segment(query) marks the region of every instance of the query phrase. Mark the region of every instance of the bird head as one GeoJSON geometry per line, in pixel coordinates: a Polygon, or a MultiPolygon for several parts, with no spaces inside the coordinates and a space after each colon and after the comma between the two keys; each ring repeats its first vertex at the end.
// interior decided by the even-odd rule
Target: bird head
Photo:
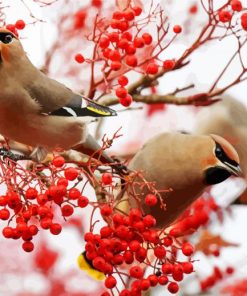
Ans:
{"type": "Polygon", "coordinates": [[[225,180],[232,175],[242,177],[243,175],[239,163],[239,157],[236,151],[232,145],[227,141],[223,138],[217,135],[212,134],[210,135],[214,142],[213,156],[209,165],[208,163],[206,170],[204,170],[205,176],[205,181],[207,185],[211,185],[219,183],[225,180]]]}
{"type": "Polygon", "coordinates": [[[5,63],[11,62],[12,64],[16,59],[20,60],[21,56],[25,54],[22,46],[18,38],[14,33],[10,31],[5,28],[0,28],[0,64],[5,63]]]}

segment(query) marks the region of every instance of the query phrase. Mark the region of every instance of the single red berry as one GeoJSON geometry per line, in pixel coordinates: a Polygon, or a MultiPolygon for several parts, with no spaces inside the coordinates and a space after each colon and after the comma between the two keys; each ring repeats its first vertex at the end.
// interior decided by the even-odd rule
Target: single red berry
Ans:
{"type": "Polygon", "coordinates": [[[125,107],[129,107],[133,101],[132,96],[128,94],[126,95],[128,96],[119,99],[120,104],[124,106],[125,107]]]}
{"type": "Polygon", "coordinates": [[[25,241],[22,245],[23,250],[27,252],[29,252],[33,251],[34,247],[34,244],[30,241],[25,241]]]}
{"type": "Polygon", "coordinates": [[[117,43],[118,48],[125,49],[128,47],[129,43],[129,41],[125,38],[121,38],[118,43],[118,45],[117,43]]]}
{"type": "MultiPolygon", "coordinates": [[[[127,96],[128,92],[128,90],[126,88],[122,87],[118,87],[116,90],[116,96],[120,98],[123,98],[127,96]]],[[[107,174],[106,172],[105,174],[107,174]]]]}
{"type": "Polygon", "coordinates": [[[99,45],[102,49],[108,48],[107,47],[109,46],[110,42],[109,38],[107,36],[103,36],[100,38],[99,45]]]}
{"type": "Polygon", "coordinates": [[[61,167],[65,164],[65,160],[64,157],[60,156],[55,156],[52,161],[52,164],[56,167],[61,167]]]}
{"type": "Polygon", "coordinates": [[[127,77],[123,75],[118,78],[118,83],[123,87],[127,85],[128,83],[129,82],[127,77]]]}
{"type": "Polygon", "coordinates": [[[112,212],[112,207],[110,207],[110,206],[106,204],[102,206],[100,210],[102,216],[110,216],[112,212]]]}
{"type": "Polygon", "coordinates": [[[0,206],[6,206],[8,202],[8,200],[7,196],[0,196],[0,206]]]}
{"type": "Polygon", "coordinates": [[[156,219],[151,215],[147,215],[143,218],[143,222],[146,227],[151,228],[149,227],[154,227],[156,224],[156,219]]]}
{"type": "Polygon", "coordinates": [[[229,274],[233,274],[235,270],[234,269],[234,268],[230,266],[226,268],[226,273],[229,274]]]}
{"type": "Polygon", "coordinates": [[[172,276],[175,281],[182,281],[183,279],[183,269],[181,265],[174,265],[173,267],[172,276]]]}
{"type": "Polygon", "coordinates": [[[0,219],[3,220],[8,220],[10,216],[10,213],[8,209],[1,209],[0,212],[0,219]]]}
{"type": "Polygon", "coordinates": [[[233,11],[235,11],[240,12],[242,9],[242,5],[241,1],[237,0],[233,0],[232,2],[231,0],[231,6],[233,11]]]}
{"type": "Polygon", "coordinates": [[[127,48],[125,50],[126,54],[129,55],[134,55],[136,53],[136,49],[133,44],[128,44],[127,48]]]}
{"type": "Polygon", "coordinates": [[[232,14],[228,11],[226,10],[222,10],[218,12],[219,20],[220,21],[224,23],[229,22],[230,22],[232,18],[232,14]]]}
{"type": "Polygon", "coordinates": [[[181,264],[183,271],[185,274],[189,274],[193,272],[193,266],[191,262],[182,262],[181,264]]]}
{"type": "Polygon", "coordinates": [[[84,62],[85,60],[85,59],[82,54],[76,54],[74,58],[76,62],[80,64],[84,62]]]}
{"type": "Polygon", "coordinates": [[[103,292],[100,296],[111,296],[111,294],[110,293],[106,291],[107,292],[103,292]]]}
{"type": "Polygon", "coordinates": [[[128,30],[129,29],[129,25],[127,21],[120,21],[117,26],[118,29],[123,32],[128,30]]]}
{"type": "Polygon", "coordinates": [[[167,236],[167,238],[166,236],[163,240],[163,244],[167,247],[171,246],[173,242],[173,239],[172,238],[167,236]]]}
{"type": "Polygon", "coordinates": [[[19,222],[18,224],[17,222],[16,228],[18,232],[22,234],[28,231],[29,231],[29,229],[26,223],[24,222],[19,222]]]}
{"type": "Polygon", "coordinates": [[[110,65],[111,70],[116,71],[120,70],[122,66],[121,62],[117,61],[112,61],[112,63],[110,65]]]}
{"type": "Polygon", "coordinates": [[[84,196],[80,196],[77,201],[78,206],[82,208],[86,207],[89,203],[89,202],[88,198],[84,196]]]}
{"type": "Polygon", "coordinates": [[[10,227],[6,226],[8,227],[4,227],[2,231],[3,236],[6,238],[12,238],[13,236],[13,229],[14,228],[10,227]]]}
{"type": "Polygon", "coordinates": [[[198,11],[198,6],[196,4],[192,4],[194,5],[190,6],[189,11],[190,14],[196,14],[198,11]]]}
{"type": "Polygon", "coordinates": [[[165,60],[163,63],[163,69],[166,70],[172,70],[173,69],[175,65],[175,61],[173,60],[165,60]]]}
{"type": "Polygon", "coordinates": [[[112,228],[109,227],[109,226],[105,226],[101,228],[100,233],[102,238],[106,238],[110,236],[111,236],[111,235],[113,232],[112,228]]]}
{"type": "Polygon", "coordinates": [[[37,226],[35,225],[30,225],[29,227],[29,231],[33,237],[35,235],[39,232],[37,231],[39,231],[37,226]]]}
{"type": "Polygon", "coordinates": [[[74,211],[74,208],[70,205],[65,205],[61,207],[62,214],[63,216],[67,217],[72,215],[74,211]]]}
{"type": "Polygon", "coordinates": [[[173,28],[173,32],[177,34],[181,33],[182,31],[182,27],[179,25],[175,25],[173,28]]]}
{"type": "Polygon", "coordinates": [[[66,179],[71,181],[75,180],[78,176],[78,170],[75,168],[69,167],[71,168],[66,168],[64,172],[65,177],[66,179]]]}
{"type": "Polygon", "coordinates": [[[105,284],[106,288],[111,289],[112,289],[116,286],[117,282],[115,278],[116,277],[110,276],[108,276],[105,281],[105,284]]]}
{"type": "Polygon", "coordinates": [[[45,218],[41,219],[41,220],[40,224],[43,229],[49,229],[52,224],[52,219],[48,218],[45,218]]]}
{"type": "Polygon", "coordinates": [[[165,274],[171,274],[173,270],[173,265],[169,263],[166,263],[162,265],[162,272],[165,274]]]}
{"type": "Polygon", "coordinates": [[[139,250],[141,246],[140,247],[140,242],[136,241],[138,240],[134,240],[129,243],[129,247],[132,252],[135,252],[139,250]]]}
{"type": "Polygon", "coordinates": [[[125,251],[123,255],[125,263],[128,264],[132,264],[134,260],[134,257],[132,252],[130,251],[125,251]]]}
{"type": "Polygon", "coordinates": [[[37,197],[37,203],[40,205],[44,205],[48,202],[48,198],[46,194],[39,194],[37,197]]]}
{"type": "Polygon", "coordinates": [[[158,201],[156,196],[152,194],[148,194],[147,196],[146,194],[145,200],[145,204],[149,206],[153,206],[157,204],[157,200],[158,201]]]}
{"type": "Polygon", "coordinates": [[[22,20],[17,20],[15,24],[16,29],[21,30],[23,30],[24,29],[26,25],[24,21],[22,20]]]}
{"type": "Polygon", "coordinates": [[[103,2],[102,0],[92,0],[91,4],[92,2],[92,6],[99,8],[102,6],[103,2]]]}
{"type": "Polygon", "coordinates": [[[141,279],[142,278],[144,273],[142,268],[139,266],[132,266],[129,271],[130,276],[137,279],[141,279]]]}
{"type": "Polygon", "coordinates": [[[132,7],[132,9],[137,17],[138,16],[142,13],[142,8],[138,6],[134,6],[136,7],[132,7]]]}
{"type": "Polygon", "coordinates": [[[62,226],[58,223],[55,223],[51,224],[50,228],[50,232],[54,235],[56,235],[60,234],[62,230],[62,226]]]}
{"type": "Polygon", "coordinates": [[[50,212],[50,209],[46,206],[40,206],[38,209],[38,213],[42,219],[43,218],[50,212]]]}
{"type": "Polygon", "coordinates": [[[130,9],[132,8],[127,8],[123,13],[124,18],[128,21],[130,21],[134,20],[135,16],[135,14],[134,10],[130,9]]]}
{"type": "Polygon", "coordinates": [[[147,74],[154,75],[158,73],[158,69],[159,69],[157,64],[153,63],[149,63],[147,66],[146,71],[147,74]]]}
{"type": "Polygon", "coordinates": [[[159,280],[159,284],[162,285],[166,285],[168,282],[168,277],[165,275],[161,275],[158,280],[159,280]]]}
{"type": "Polygon", "coordinates": [[[108,34],[108,36],[109,40],[113,43],[117,43],[119,40],[119,33],[115,32],[112,32],[108,34]]]}
{"type": "Polygon", "coordinates": [[[68,195],[69,199],[75,200],[79,198],[81,195],[80,191],[76,188],[71,188],[69,191],[68,195]]]}
{"type": "Polygon", "coordinates": [[[137,57],[134,55],[127,55],[126,58],[126,64],[131,67],[136,67],[138,63],[137,57]]]}
{"type": "Polygon", "coordinates": [[[157,285],[158,283],[158,277],[155,275],[149,275],[147,279],[149,280],[151,286],[153,287],[157,285]]]}
{"type": "Polygon", "coordinates": [[[170,293],[175,294],[179,291],[179,287],[177,283],[176,282],[172,282],[168,284],[167,288],[170,293]]]}
{"type": "Polygon", "coordinates": [[[137,37],[135,38],[133,43],[136,48],[143,48],[145,44],[145,40],[141,37],[137,37]]]}
{"type": "Polygon", "coordinates": [[[120,296],[130,296],[134,294],[129,291],[130,290],[125,289],[121,291],[119,295],[120,296]]]}
{"type": "Polygon", "coordinates": [[[25,194],[27,199],[33,200],[37,198],[38,192],[35,188],[28,188],[26,192],[26,194],[25,194]]]}
{"type": "Polygon", "coordinates": [[[65,187],[69,186],[68,185],[68,180],[65,178],[59,178],[57,182],[57,185],[61,185],[65,187]]]}
{"type": "Polygon", "coordinates": [[[150,45],[151,44],[153,39],[151,35],[148,33],[144,33],[143,32],[142,37],[146,45],[150,45]]]}
{"type": "Polygon", "coordinates": [[[121,55],[119,51],[117,50],[112,50],[109,55],[109,59],[113,61],[119,61],[121,59],[121,55]]]}
{"type": "Polygon", "coordinates": [[[114,11],[116,12],[113,12],[112,18],[114,19],[121,20],[123,17],[123,12],[119,11],[114,11]]]}
{"type": "MultiPolygon", "coordinates": [[[[102,182],[105,186],[106,185],[112,184],[112,174],[110,173],[103,173],[102,176],[102,182]]],[[[121,93],[122,95],[122,90],[117,89],[116,92],[117,96],[121,95],[119,94],[121,93]]]]}
{"type": "Polygon", "coordinates": [[[183,244],[182,247],[182,251],[185,256],[191,256],[193,254],[194,250],[193,246],[188,242],[187,242],[183,244]]]}
{"type": "Polygon", "coordinates": [[[105,259],[99,256],[98,256],[94,258],[92,262],[93,266],[98,270],[103,271],[104,269],[104,265],[105,267],[106,261],[104,260],[105,259]]]}
{"type": "Polygon", "coordinates": [[[122,38],[124,38],[128,40],[128,41],[132,41],[133,36],[130,32],[126,31],[128,32],[124,32],[122,35],[122,38]]]}
{"type": "Polygon", "coordinates": [[[150,287],[150,281],[147,279],[142,279],[141,282],[141,290],[145,291],[149,289],[150,287]]]}
{"type": "Polygon", "coordinates": [[[158,246],[154,248],[154,255],[159,259],[163,259],[166,255],[166,251],[164,247],[162,246],[158,246]]]}

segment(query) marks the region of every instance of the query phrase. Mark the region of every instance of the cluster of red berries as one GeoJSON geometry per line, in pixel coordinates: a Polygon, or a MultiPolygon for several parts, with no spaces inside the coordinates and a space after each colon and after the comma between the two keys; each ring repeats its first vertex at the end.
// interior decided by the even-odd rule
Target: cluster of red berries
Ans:
{"type": "MultiPolygon", "coordinates": [[[[182,244],[180,248],[176,247],[178,243],[170,236],[161,236],[159,232],[154,229],[156,222],[155,218],[151,215],[143,216],[139,209],[131,209],[128,215],[119,214],[114,212],[110,205],[105,204],[101,208],[101,216],[107,217],[108,225],[101,228],[100,234],[94,234],[91,232],[86,233],[84,237],[86,243],[85,247],[87,259],[92,261],[94,268],[104,273],[107,277],[105,281],[105,288],[112,289],[118,284],[115,276],[117,268],[123,264],[132,265],[127,274],[133,281],[130,289],[124,289],[119,295],[123,296],[126,295],[136,296],[141,295],[141,292],[157,285],[167,285],[167,289],[172,293],[178,292],[179,288],[177,283],[183,280],[184,274],[188,274],[193,272],[193,266],[191,262],[177,262],[174,255],[171,259],[170,252],[170,248],[180,249],[184,255],[190,257],[193,253],[194,249],[190,243],[186,242],[182,244]],[[153,274],[145,278],[144,275],[144,269],[134,262],[147,264],[149,256],[154,256],[156,259],[153,268],[153,274]]],[[[146,197],[147,203],[155,203],[155,198],[151,194],[146,197]]],[[[106,292],[101,295],[111,295],[106,292]]]]}
{"type": "MultiPolygon", "coordinates": [[[[137,57],[140,50],[153,44],[153,37],[147,32],[138,32],[133,35],[133,29],[136,25],[136,19],[142,12],[142,8],[137,6],[135,7],[129,7],[123,11],[115,11],[112,16],[109,27],[105,30],[104,34],[101,34],[98,41],[98,47],[100,50],[100,56],[107,64],[110,71],[118,71],[124,69],[124,71],[134,69],[142,64],[142,61],[137,57]]],[[[116,95],[123,106],[128,107],[132,102],[132,98],[126,87],[128,84],[128,79],[124,74],[118,78],[118,85],[115,91],[116,95]]],[[[160,68],[162,68],[158,63],[152,60],[145,64],[145,70],[144,74],[153,75],[157,74],[160,68]]],[[[163,63],[163,69],[167,71],[172,70],[175,66],[175,60],[165,60],[163,63]]],[[[86,60],[82,54],[77,54],[74,59],[79,63],[82,63],[86,60]]],[[[178,34],[182,32],[182,27],[176,24],[173,28],[173,33],[178,34]]]]}
{"type": "MultiPolygon", "coordinates": [[[[229,9],[227,9],[219,10],[218,15],[219,21],[223,23],[229,23],[232,19],[234,13],[236,12],[240,12],[243,10],[243,6],[241,1],[239,0],[233,0],[230,2],[229,9]]],[[[243,13],[241,16],[241,25],[243,29],[247,31],[247,13],[243,13]]]]}
{"type": "Polygon", "coordinates": [[[68,184],[72,181],[78,180],[79,176],[79,170],[74,167],[68,167],[64,168],[65,161],[63,157],[58,156],[53,159],[51,166],[54,174],[56,171],[63,172],[64,176],[55,178],[54,184],[51,184],[46,190],[42,190],[40,186],[24,188],[20,187],[18,192],[14,191],[14,188],[10,186],[5,195],[0,196],[0,205],[3,209],[0,209],[0,219],[8,222],[8,226],[4,227],[2,233],[5,238],[14,239],[21,239],[24,241],[22,247],[27,252],[31,252],[35,246],[32,241],[33,237],[39,232],[38,226],[45,230],[49,230],[52,235],[57,235],[61,232],[62,228],[61,224],[54,222],[54,212],[57,205],[61,208],[61,215],[65,218],[71,216],[74,212],[74,207],[78,207],[83,208],[87,206],[89,202],[88,198],[82,195],[78,189],[68,184]],[[15,227],[11,227],[10,224],[15,221],[15,227]]]}
{"type": "Polygon", "coordinates": [[[233,274],[234,272],[234,268],[230,266],[225,269],[227,270],[223,271],[219,268],[220,267],[215,266],[213,272],[213,274],[209,276],[205,279],[200,282],[200,286],[202,291],[205,291],[211,288],[217,283],[224,278],[224,276],[233,274]]]}
{"type": "Polygon", "coordinates": [[[6,29],[10,31],[16,35],[18,38],[18,31],[16,30],[22,30],[24,29],[26,25],[24,21],[22,20],[17,20],[15,24],[10,24],[6,25],[6,29]]]}
{"type": "Polygon", "coordinates": [[[189,209],[181,216],[179,220],[172,229],[171,229],[169,234],[175,237],[178,237],[184,235],[189,232],[191,233],[191,231],[196,231],[199,227],[204,226],[208,223],[211,211],[212,212],[216,212],[219,208],[212,197],[208,197],[210,198],[203,198],[197,199],[189,209]]]}

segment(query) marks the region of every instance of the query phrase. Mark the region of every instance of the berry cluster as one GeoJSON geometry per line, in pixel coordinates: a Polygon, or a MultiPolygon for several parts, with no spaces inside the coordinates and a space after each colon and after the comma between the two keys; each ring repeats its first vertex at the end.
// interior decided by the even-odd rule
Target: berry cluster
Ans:
{"type": "Polygon", "coordinates": [[[234,272],[234,268],[230,266],[225,269],[225,271],[222,271],[219,267],[215,266],[213,272],[213,274],[209,276],[205,279],[200,282],[201,291],[205,291],[211,288],[217,283],[224,278],[224,276],[233,274],[234,272]]]}
{"type": "MultiPolygon", "coordinates": [[[[163,65],[159,65],[155,58],[150,59],[145,56],[144,51],[147,47],[155,47],[152,35],[145,31],[139,29],[138,16],[142,15],[142,8],[137,6],[131,6],[122,11],[114,11],[109,24],[106,28],[103,33],[101,32],[95,41],[98,55],[98,61],[102,61],[106,64],[103,68],[104,72],[105,80],[109,77],[110,73],[120,71],[126,73],[131,70],[137,70],[146,75],[156,75],[159,71],[161,69],[168,71],[172,70],[175,66],[175,60],[164,60],[163,65]]],[[[115,93],[119,101],[119,103],[126,107],[130,106],[132,102],[132,97],[128,92],[127,86],[129,81],[126,75],[119,75],[117,81],[117,87],[114,86],[115,93]]],[[[78,63],[82,63],[86,60],[82,54],[79,53],[75,55],[75,59],[78,63]]],[[[176,24],[173,28],[173,32],[179,35],[182,31],[182,27],[176,24]]],[[[90,62],[90,59],[85,61],[90,62]]]]}
{"type": "Polygon", "coordinates": [[[7,29],[13,33],[18,37],[18,30],[22,30],[24,29],[26,25],[24,21],[22,20],[17,20],[15,24],[10,24],[6,25],[6,29],[7,29]]]}
{"type": "MultiPolygon", "coordinates": [[[[114,213],[113,209],[108,205],[101,206],[101,213],[103,217],[107,218],[108,225],[101,228],[100,234],[94,234],[91,232],[86,233],[84,237],[86,243],[85,247],[87,259],[92,261],[94,268],[102,272],[107,276],[105,280],[105,288],[110,289],[116,288],[117,282],[116,276],[122,277],[123,273],[119,272],[119,268],[124,265],[131,265],[127,275],[132,281],[131,288],[127,287],[118,294],[122,296],[127,295],[136,296],[141,295],[141,292],[157,285],[167,285],[167,289],[172,293],[176,293],[179,289],[178,282],[182,281],[185,274],[189,274],[193,272],[193,267],[192,262],[188,261],[184,262],[177,261],[176,256],[177,251],[181,250],[183,255],[190,257],[193,253],[194,249],[189,242],[179,243],[175,238],[165,235],[154,229],[156,222],[155,218],[151,215],[143,216],[139,209],[131,209],[129,215],[114,213]],[[144,273],[147,266],[152,267],[153,273],[145,278],[144,273]],[[150,263],[150,258],[155,258],[154,263],[150,263]],[[139,267],[141,262],[143,267],[139,267]]],[[[155,200],[151,194],[145,199],[154,204],[155,200]]],[[[111,295],[107,291],[101,295],[111,295]]]]}

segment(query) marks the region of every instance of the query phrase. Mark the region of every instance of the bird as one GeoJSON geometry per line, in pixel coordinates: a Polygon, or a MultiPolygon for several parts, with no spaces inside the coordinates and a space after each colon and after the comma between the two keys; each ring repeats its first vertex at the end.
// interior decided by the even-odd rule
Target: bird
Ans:
{"type": "Polygon", "coordinates": [[[221,136],[228,140],[236,150],[238,154],[240,159],[241,165],[245,179],[246,179],[247,175],[247,107],[241,102],[233,97],[229,95],[223,95],[222,100],[210,106],[202,108],[198,113],[196,117],[195,123],[195,127],[193,132],[196,134],[208,134],[213,133],[221,136]]]}
{"type": "MultiPolygon", "coordinates": [[[[1,91],[0,96],[0,133],[5,137],[12,140],[29,146],[34,147],[32,157],[40,161],[50,151],[59,148],[66,150],[73,149],[89,155],[93,153],[101,148],[93,136],[88,133],[87,129],[88,117],[116,116],[117,112],[110,108],[101,105],[80,94],[75,93],[64,85],[55,80],[50,78],[34,66],[27,56],[20,41],[16,35],[4,27],[0,29],[0,87],[1,91]]],[[[113,160],[104,153],[105,162],[113,160]]]]}
{"type": "Polygon", "coordinates": [[[236,151],[230,143],[223,138],[217,135],[200,135],[184,134],[176,132],[172,133],[167,132],[159,134],[147,141],[141,149],[136,154],[129,163],[128,168],[132,173],[139,172],[145,180],[152,183],[157,191],[159,191],[162,202],[166,205],[166,209],[162,208],[160,200],[155,206],[150,207],[145,204],[145,195],[151,193],[147,186],[143,189],[138,178],[133,183],[134,189],[130,193],[126,190],[122,200],[128,199],[128,207],[124,201],[121,209],[121,201],[119,205],[120,210],[128,212],[128,208],[136,208],[140,206],[145,215],[151,214],[156,220],[156,227],[161,228],[168,227],[193,203],[202,193],[208,186],[222,182],[231,176],[238,176],[242,174],[240,167],[239,157],[236,151]],[[172,189],[168,192],[164,192],[165,189],[172,189]],[[138,194],[140,198],[135,198],[138,194]]]}
{"type": "Polygon", "coordinates": [[[83,251],[78,257],[77,262],[80,269],[84,271],[92,278],[96,280],[101,281],[105,279],[105,274],[102,272],[94,268],[92,261],[87,258],[86,255],[86,251],[83,251]]]}

